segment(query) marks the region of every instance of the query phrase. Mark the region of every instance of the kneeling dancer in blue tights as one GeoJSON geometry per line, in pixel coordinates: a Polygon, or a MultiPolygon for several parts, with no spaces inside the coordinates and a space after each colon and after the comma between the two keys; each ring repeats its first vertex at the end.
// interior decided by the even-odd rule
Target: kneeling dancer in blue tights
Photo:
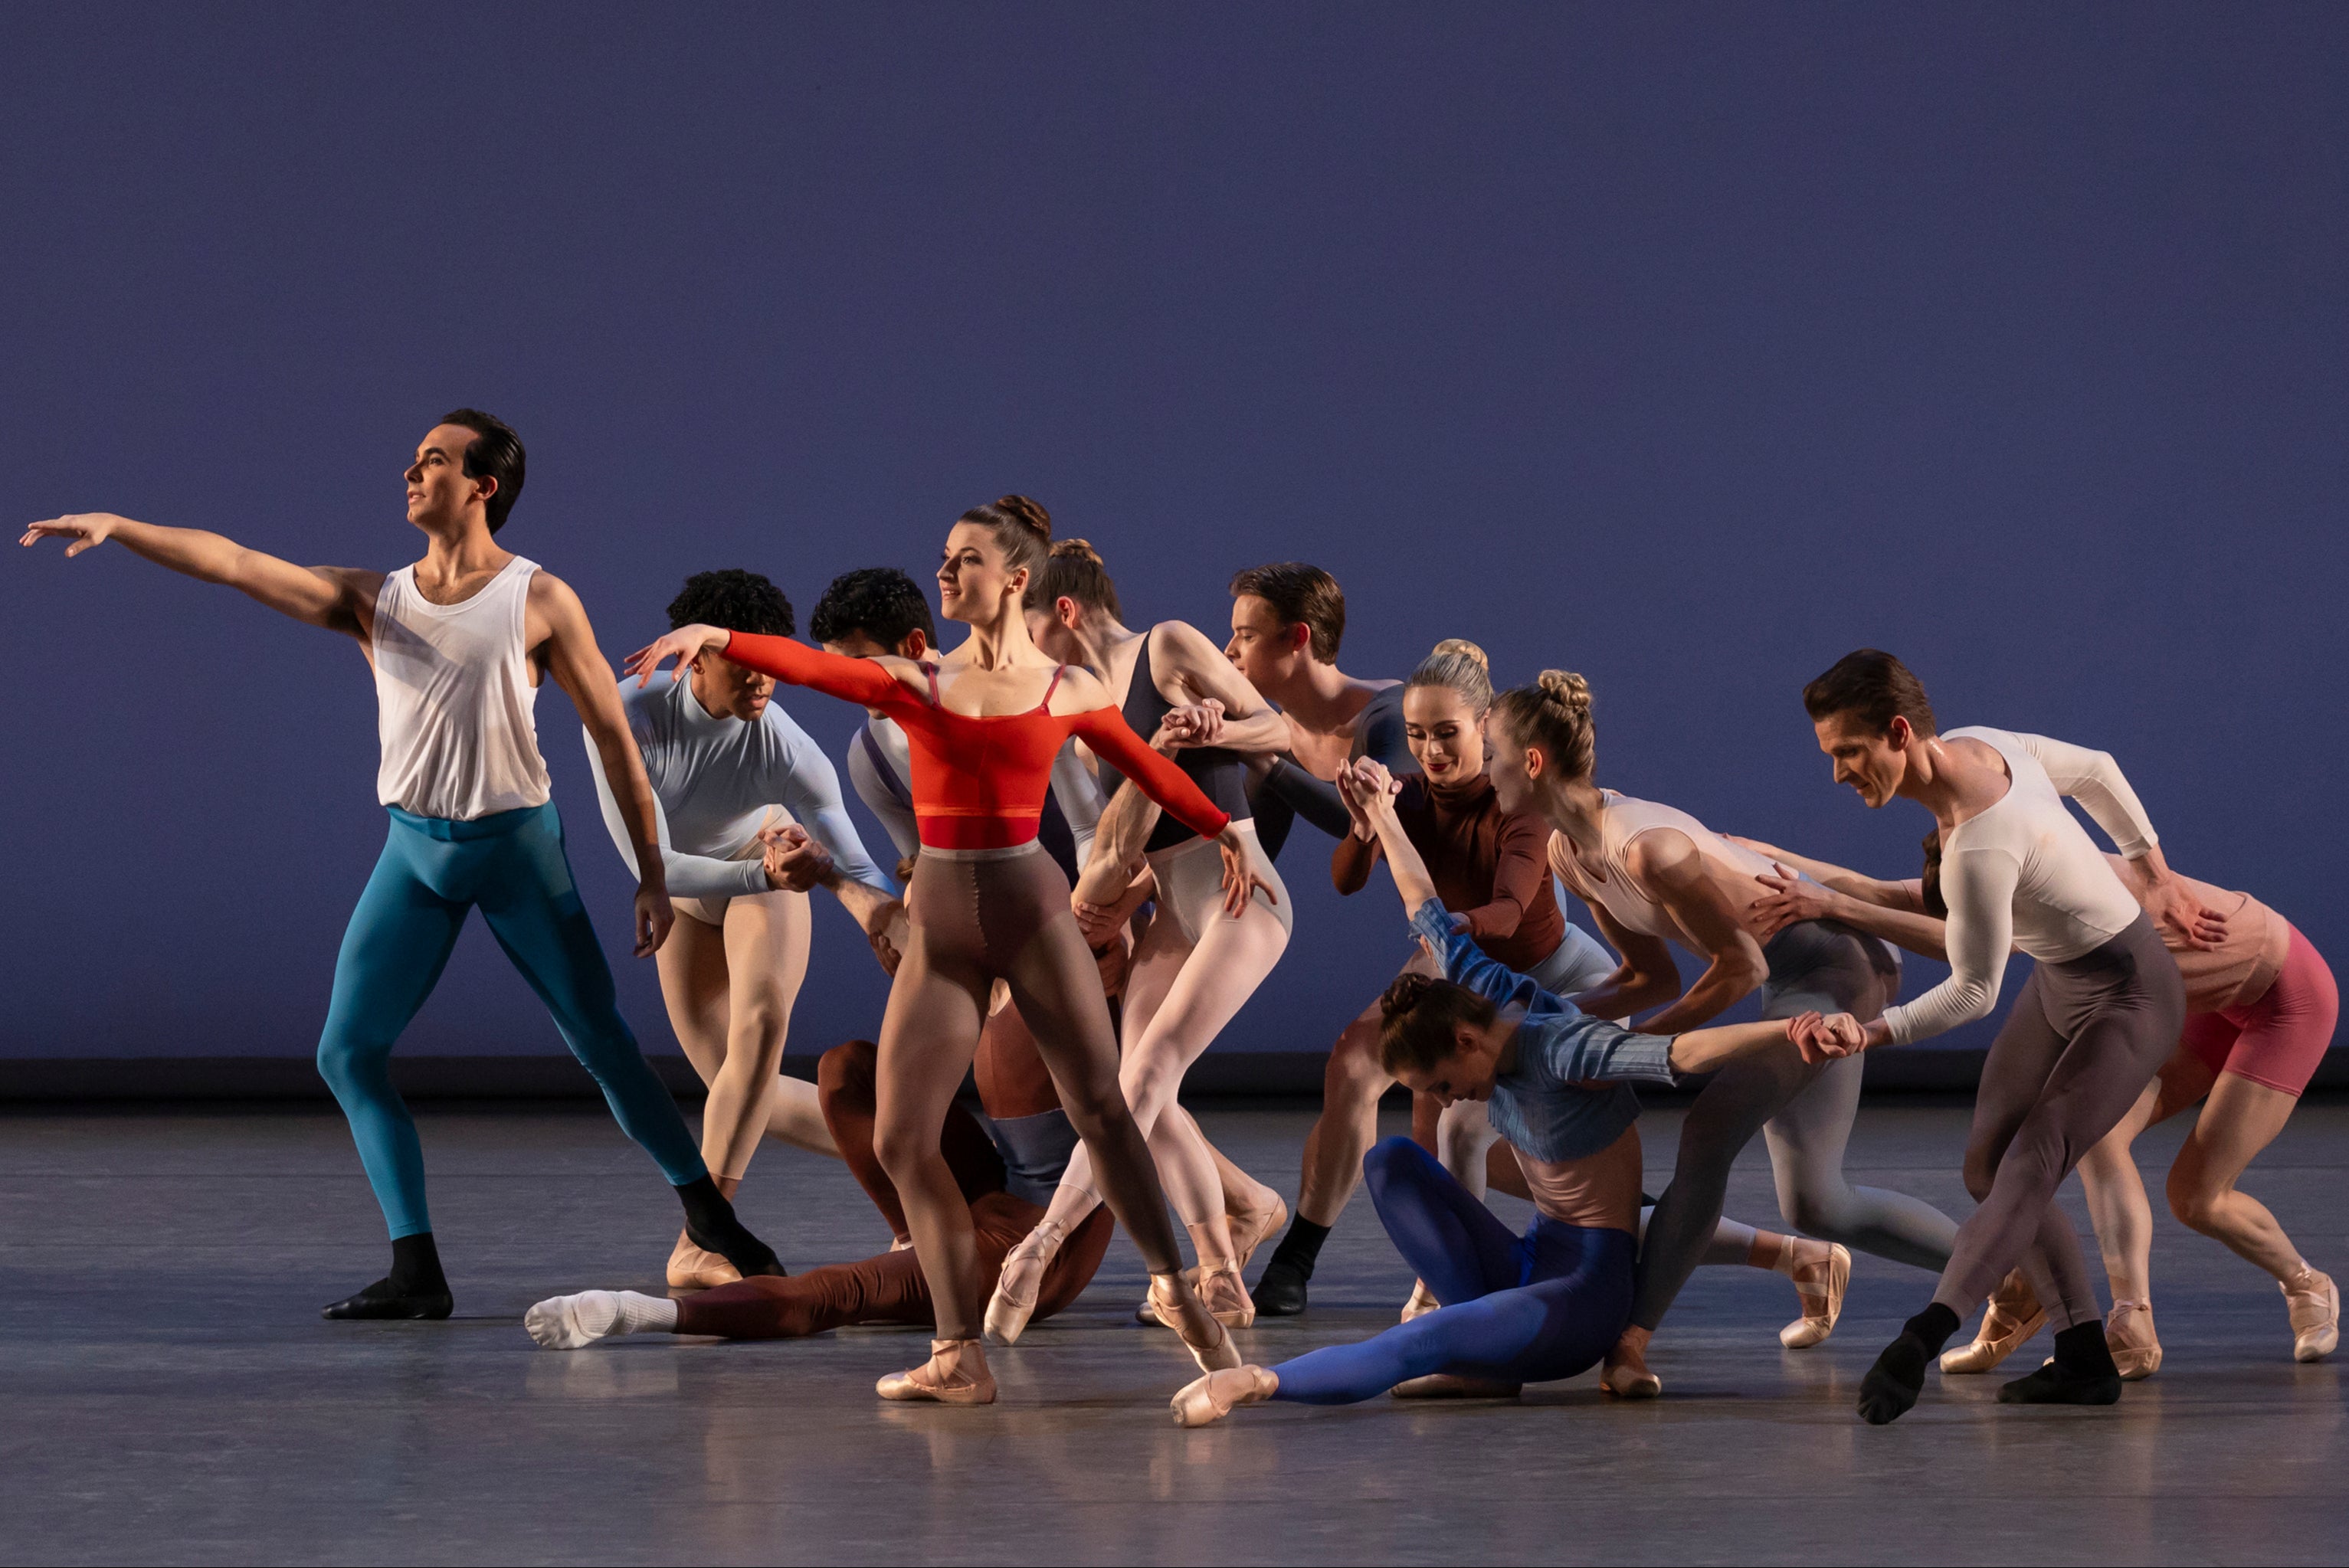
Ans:
{"type": "Polygon", "coordinates": [[[1736,1057],[1771,1049],[1839,1056],[1857,1046],[1860,1026],[1847,1015],[1819,1015],[1699,1029],[1671,1037],[1642,1034],[1589,1016],[1486,956],[1435,896],[1432,878],[1394,816],[1382,770],[1361,769],[1340,781],[1376,828],[1414,930],[1444,965],[1443,979],[1406,973],[1382,997],[1381,1062],[1403,1085],[1441,1100],[1485,1099],[1492,1125],[1515,1149],[1535,1199],[1537,1218],[1517,1236],[1424,1150],[1402,1137],[1379,1143],[1365,1159],[1365,1177],[1381,1222],[1399,1250],[1443,1306],[1361,1343],[1323,1348],[1277,1365],[1214,1371],[1185,1387],[1172,1401],[1177,1425],[1206,1426],[1242,1406],[1271,1399],[1321,1404],[1358,1403],[1390,1390],[1407,1395],[1514,1393],[1517,1385],[1569,1378],[1598,1364],[1630,1316],[1640,1212],[1641,1163],[1631,1080],[1671,1084],[1677,1074],[1708,1072],[1736,1057]]]}

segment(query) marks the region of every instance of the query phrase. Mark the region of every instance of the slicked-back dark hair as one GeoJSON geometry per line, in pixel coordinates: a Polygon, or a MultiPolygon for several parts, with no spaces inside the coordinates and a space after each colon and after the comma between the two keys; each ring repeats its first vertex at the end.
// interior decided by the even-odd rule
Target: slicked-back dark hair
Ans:
{"type": "Polygon", "coordinates": [[[911,632],[920,629],[934,647],[937,639],[929,604],[919,585],[907,573],[892,567],[871,567],[844,573],[828,585],[812,611],[808,634],[817,643],[829,645],[861,631],[885,648],[895,649],[911,632]]]}
{"type": "Polygon", "coordinates": [[[1848,715],[1868,732],[1885,733],[1894,717],[1905,717],[1917,737],[1929,738],[1938,734],[1934,714],[1920,682],[1897,656],[1880,650],[1865,647],[1847,655],[1804,687],[1803,698],[1806,711],[1816,723],[1837,715],[1848,715]]]}
{"type": "Polygon", "coordinates": [[[679,594],[667,607],[672,629],[693,624],[702,624],[747,634],[789,636],[795,631],[795,614],[786,596],[766,576],[741,569],[722,569],[696,573],[686,580],[679,594]]]}
{"type": "Polygon", "coordinates": [[[502,421],[479,409],[461,407],[443,416],[438,423],[462,427],[475,433],[464,454],[461,471],[471,479],[491,478],[496,481],[496,489],[485,502],[485,516],[490,531],[494,534],[501,529],[523,487],[526,469],[524,447],[517,434],[502,421]]]}
{"type": "Polygon", "coordinates": [[[1324,663],[1335,663],[1341,644],[1346,617],[1344,593],[1334,577],[1325,570],[1307,562],[1286,562],[1243,570],[1233,578],[1229,590],[1233,597],[1254,596],[1266,600],[1285,626],[1302,624],[1309,628],[1310,654],[1324,663]]]}

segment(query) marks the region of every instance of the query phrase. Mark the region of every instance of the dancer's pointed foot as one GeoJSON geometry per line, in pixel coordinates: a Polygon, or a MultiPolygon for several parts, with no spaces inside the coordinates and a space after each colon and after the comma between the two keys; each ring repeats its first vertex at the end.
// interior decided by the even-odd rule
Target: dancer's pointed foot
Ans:
{"type": "Polygon", "coordinates": [[[1229,1329],[1252,1327],[1256,1315],[1255,1305],[1242,1280],[1236,1259],[1215,1267],[1202,1270],[1196,1277],[1195,1288],[1204,1305],[1217,1323],[1229,1329]]]}
{"type": "Polygon", "coordinates": [[[1993,1294],[1972,1343],[1940,1356],[1940,1366],[1945,1375],[1980,1374],[1991,1371],[2033,1336],[2048,1319],[2023,1270],[2012,1270],[1993,1294]]]}
{"type": "Polygon", "coordinates": [[[1614,1347],[1606,1355],[1601,1381],[1602,1391],[1612,1397],[1626,1399],[1644,1399],[1661,1397],[1661,1379],[1647,1367],[1643,1356],[1653,1331],[1634,1326],[1625,1328],[1614,1347]]]}
{"type": "Polygon", "coordinates": [[[2293,1280],[2279,1284],[2288,1304],[2291,1326],[2294,1335],[2294,1360],[2304,1363],[2322,1360],[2338,1346],[2340,1304],[2338,1288],[2331,1277],[2313,1268],[2305,1268],[2293,1280]]]}
{"type": "Polygon", "coordinates": [[[1862,1381],[1857,1408],[1863,1419],[1873,1425],[1886,1425],[1912,1408],[1921,1393],[1926,1368],[1960,1326],[1955,1312],[1937,1302],[1906,1322],[1901,1334],[1882,1351],[1862,1381]]]}
{"type": "Polygon", "coordinates": [[[981,1405],[995,1402],[997,1387],[987,1366],[980,1342],[976,1339],[939,1339],[931,1341],[931,1358],[920,1367],[878,1379],[875,1391],[883,1399],[904,1402],[933,1402],[954,1405],[981,1405]]]}
{"type": "Polygon", "coordinates": [[[739,1271],[722,1256],[695,1245],[690,1237],[681,1229],[665,1272],[666,1282],[672,1288],[699,1290],[739,1282],[742,1276],[739,1271]]]}
{"type": "Polygon", "coordinates": [[[1204,1373],[1239,1367],[1242,1360],[1229,1333],[1209,1312],[1206,1305],[1179,1273],[1151,1275],[1151,1301],[1159,1317],[1176,1333],[1204,1373]]]}
{"type": "Polygon", "coordinates": [[[1437,1373],[1405,1380],[1390,1390],[1391,1397],[1398,1398],[1513,1399],[1521,1396],[1522,1384],[1450,1374],[1437,1373]]]}
{"type": "Polygon", "coordinates": [[[453,1297],[444,1283],[437,1289],[408,1287],[389,1276],[373,1283],[353,1295],[323,1307],[321,1316],[329,1320],[437,1320],[449,1318],[453,1309],[453,1297]]]}
{"type": "Polygon", "coordinates": [[[1260,1245],[1288,1223],[1289,1209],[1278,1193],[1267,1187],[1263,1194],[1269,1199],[1269,1206],[1229,1214],[1229,1221],[1233,1241],[1239,1266],[1244,1270],[1260,1245]]]}
{"type": "Polygon", "coordinates": [[[1008,1253],[985,1312],[983,1328],[987,1341],[1004,1346],[1015,1344],[1026,1328],[1039,1301],[1042,1280],[1066,1233],[1057,1221],[1042,1220],[1008,1253]]]}
{"type": "Polygon", "coordinates": [[[2155,1330],[2152,1310],[2148,1300],[2116,1300],[2105,1322],[2106,1340],[2122,1381],[2140,1380],[2152,1375],[2161,1365],[2163,1352],[2155,1330]]]}
{"type": "Polygon", "coordinates": [[[630,1333],[673,1330],[678,1315],[675,1301],[632,1293],[595,1290],[543,1300],[527,1310],[523,1320],[526,1332],[544,1349],[576,1350],[601,1339],[630,1333]]]}
{"type": "Polygon", "coordinates": [[[1839,1319],[1851,1273],[1852,1255],[1845,1246],[1801,1237],[1789,1237],[1783,1250],[1780,1270],[1791,1278],[1802,1300],[1802,1315],[1780,1330],[1781,1345],[1788,1348],[1809,1348],[1828,1339],[1839,1319]]]}
{"type": "Polygon", "coordinates": [[[1250,1365],[1212,1370],[1178,1391],[1170,1403],[1175,1425],[1189,1428],[1204,1427],[1226,1417],[1236,1408],[1269,1399],[1278,1387],[1278,1377],[1268,1368],[1250,1365]]]}
{"type": "Polygon", "coordinates": [[[741,1277],[781,1276],[788,1274],[774,1253],[741,1222],[732,1204],[709,1175],[675,1188],[685,1211],[685,1234],[695,1247],[720,1255],[741,1277]]]}
{"type": "Polygon", "coordinates": [[[1401,1322],[1407,1323],[1439,1309],[1442,1305],[1423,1281],[1415,1281],[1413,1291],[1402,1307],[1400,1316],[1401,1322]]]}

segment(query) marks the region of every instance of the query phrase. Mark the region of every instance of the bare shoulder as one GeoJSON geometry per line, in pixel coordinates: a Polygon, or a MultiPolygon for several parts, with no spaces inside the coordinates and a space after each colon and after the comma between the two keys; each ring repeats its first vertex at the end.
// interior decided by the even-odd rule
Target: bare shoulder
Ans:
{"type": "Polygon", "coordinates": [[[567,583],[543,568],[533,573],[527,590],[529,608],[552,614],[585,615],[585,603],[567,583]]]}
{"type": "Polygon", "coordinates": [[[1052,694],[1049,710],[1056,714],[1078,713],[1114,706],[1106,685],[1089,669],[1072,665],[1064,666],[1061,680],[1052,694]]]}
{"type": "Polygon", "coordinates": [[[1699,851],[1687,833],[1676,827],[1658,826],[1638,833],[1625,847],[1623,853],[1626,868],[1643,881],[1656,876],[1671,874],[1698,861],[1699,851]]]}

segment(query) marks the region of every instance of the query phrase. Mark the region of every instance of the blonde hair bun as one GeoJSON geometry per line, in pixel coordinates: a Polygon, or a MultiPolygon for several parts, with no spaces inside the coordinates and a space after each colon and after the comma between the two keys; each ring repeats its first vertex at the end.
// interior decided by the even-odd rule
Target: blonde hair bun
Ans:
{"type": "Polygon", "coordinates": [[[1466,639],[1448,638],[1441,641],[1431,650],[1431,657],[1453,655],[1464,656],[1471,660],[1489,676],[1490,667],[1488,655],[1481,646],[1466,639]]]}
{"type": "Polygon", "coordinates": [[[1592,705],[1592,693],[1587,678],[1577,673],[1548,668],[1539,675],[1537,684],[1546,700],[1567,710],[1569,714],[1588,715],[1592,705]]]}

